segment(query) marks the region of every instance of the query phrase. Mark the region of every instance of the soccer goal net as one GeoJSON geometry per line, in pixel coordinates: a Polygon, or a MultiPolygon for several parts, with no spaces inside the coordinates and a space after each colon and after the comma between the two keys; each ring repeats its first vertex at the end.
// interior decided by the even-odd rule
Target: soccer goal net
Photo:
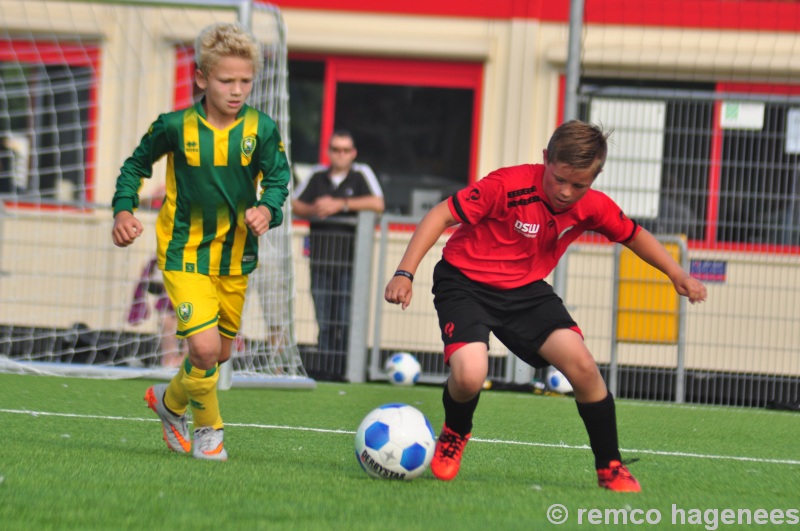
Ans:
{"type": "MultiPolygon", "coordinates": [[[[144,179],[138,216],[145,226],[145,235],[129,248],[117,249],[111,241],[112,216],[110,202],[119,168],[158,114],[185,107],[200,97],[193,81],[193,41],[202,28],[217,21],[239,22],[251,29],[264,46],[264,66],[248,103],[270,115],[277,123],[289,153],[289,123],[285,28],[278,8],[241,0],[170,1],[130,0],[0,0],[0,183],[0,371],[112,378],[172,376],[187,347],[175,339],[176,318],[153,260],[155,251],[154,223],[164,190],[165,159],[157,162],[151,179],[144,179]]],[[[284,224],[261,238],[258,270],[251,275],[240,334],[233,346],[234,385],[314,387],[302,365],[295,339],[291,225],[287,201],[284,224]]]]}

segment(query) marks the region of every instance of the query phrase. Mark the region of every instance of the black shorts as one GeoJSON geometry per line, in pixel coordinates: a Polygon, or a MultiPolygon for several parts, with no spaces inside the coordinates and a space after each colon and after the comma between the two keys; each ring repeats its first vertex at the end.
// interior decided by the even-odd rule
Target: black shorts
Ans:
{"type": "Polygon", "coordinates": [[[488,345],[490,331],[515,355],[536,369],[550,365],[537,352],[551,333],[556,329],[569,328],[581,333],[562,301],[549,284],[542,280],[517,288],[502,290],[471,280],[459,270],[442,259],[434,268],[432,292],[446,354],[448,345],[482,342],[488,345]]]}

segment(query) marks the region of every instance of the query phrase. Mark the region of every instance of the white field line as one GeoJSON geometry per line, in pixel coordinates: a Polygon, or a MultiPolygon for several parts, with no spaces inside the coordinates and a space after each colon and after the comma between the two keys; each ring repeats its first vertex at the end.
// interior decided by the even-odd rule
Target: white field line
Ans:
{"type": "MultiPolygon", "coordinates": [[[[703,459],[712,459],[797,466],[800,465],[800,460],[767,458],[723,455],[643,449],[621,448],[623,452],[655,455],[671,457],[679,457],[703,459]]],[[[154,418],[144,418],[113,416],[79,414],[7,409],[0,409],[0,413],[29,415],[35,417],[52,417],[141,422],[160,422],[154,418]]],[[[261,429],[285,430],[354,435],[356,431],[292,426],[234,423],[226,422],[226,426],[261,429]]],[[[563,443],[549,443],[477,438],[472,438],[471,441],[482,443],[529,446],[535,447],[581,450],[589,450],[588,445],[570,445],[563,443]]]]}

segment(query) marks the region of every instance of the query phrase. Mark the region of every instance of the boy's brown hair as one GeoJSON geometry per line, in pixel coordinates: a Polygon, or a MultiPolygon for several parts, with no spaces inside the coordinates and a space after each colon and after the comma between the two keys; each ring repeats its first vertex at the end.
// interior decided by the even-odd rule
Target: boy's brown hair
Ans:
{"type": "Polygon", "coordinates": [[[590,168],[593,164],[597,164],[597,174],[601,171],[607,155],[607,140],[611,132],[604,132],[600,126],[576,120],[571,120],[560,125],[550,138],[547,148],[547,162],[551,164],[558,163],[563,163],[578,169],[590,168]]]}

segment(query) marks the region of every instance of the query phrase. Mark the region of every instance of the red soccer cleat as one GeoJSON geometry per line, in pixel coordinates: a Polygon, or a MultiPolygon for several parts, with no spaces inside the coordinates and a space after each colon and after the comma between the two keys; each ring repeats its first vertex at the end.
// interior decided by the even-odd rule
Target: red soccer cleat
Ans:
{"type": "Polygon", "coordinates": [[[614,460],[610,462],[608,468],[597,469],[598,483],[600,487],[619,492],[641,492],[641,487],[639,483],[631,474],[627,468],[619,461],[614,460]]]}
{"type": "Polygon", "coordinates": [[[455,478],[458,473],[464,449],[471,435],[461,436],[444,425],[437,441],[434,456],[431,462],[431,470],[435,477],[444,481],[449,481],[455,478]]]}

